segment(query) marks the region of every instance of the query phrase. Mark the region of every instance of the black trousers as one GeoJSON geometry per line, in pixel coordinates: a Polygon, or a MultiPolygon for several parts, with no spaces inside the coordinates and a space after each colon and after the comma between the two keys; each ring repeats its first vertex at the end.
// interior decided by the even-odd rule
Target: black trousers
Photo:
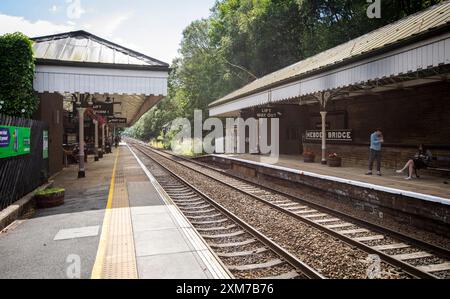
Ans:
{"type": "Polygon", "coordinates": [[[377,150],[370,149],[369,166],[369,171],[372,171],[373,167],[374,160],[375,161],[377,162],[377,171],[381,171],[381,151],[377,151],[377,150]]]}

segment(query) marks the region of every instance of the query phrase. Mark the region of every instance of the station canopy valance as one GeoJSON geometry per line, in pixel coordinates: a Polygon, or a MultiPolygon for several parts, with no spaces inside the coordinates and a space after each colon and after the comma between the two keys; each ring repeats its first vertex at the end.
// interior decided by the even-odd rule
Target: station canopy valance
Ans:
{"type": "Polygon", "coordinates": [[[315,93],[341,89],[371,83],[379,85],[381,80],[392,83],[396,80],[405,80],[408,74],[426,70],[434,70],[450,65],[450,1],[445,1],[440,4],[436,5],[333,48],[301,61],[258,79],[243,87],[210,104],[210,116],[224,116],[236,114],[239,110],[257,106],[310,96],[315,93]]]}
{"type": "Polygon", "coordinates": [[[36,68],[34,84],[34,89],[40,93],[59,93],[63,95],[72,94],[91,94],[97,99],[108,99],[113,97],[120,100],[122,108],[120,114],[128,119],[128,124],[132,124],[141,116],[160,100],[167,95],[167,82],[169,70],[168,64],[111,42],[84,31],[76,31],[55,35],[33,38],[33,47],[36,59],[36,68]]]}

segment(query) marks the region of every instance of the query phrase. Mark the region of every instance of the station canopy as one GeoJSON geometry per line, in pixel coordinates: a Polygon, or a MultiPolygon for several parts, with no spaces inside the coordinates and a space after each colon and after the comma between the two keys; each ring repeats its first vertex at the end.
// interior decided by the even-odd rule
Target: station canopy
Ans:
{"type": "Polygon", "coordinates": [[[98,103],[114,103],[114,117],[126,119],[126,125],[132,125],[147,111],[167,95],[167,84],[169,69],[168,64],[111,42],[84,31],[76,31],[54,35],[32,38],[36,61],[36,67],[34,83],[34,90],[40,93],[58,93],[68,99],[74,94],[89,94],[98,103]]]}
{"type": "Polygon", "coordinates": [[[260,78],[214,102],[210,104],[210,116],[238,116],[240,110],[275,103],[294,103],[307,104],[313,102],[314,94],[322,92],[334,92],[339,93],[347,97],[360,95],[366,92],[377,92],[397,88],[404,88],[415,85],[442,80],[448,80],[450,61],[450,1],[446,1],[335,47],[260,78]]]}

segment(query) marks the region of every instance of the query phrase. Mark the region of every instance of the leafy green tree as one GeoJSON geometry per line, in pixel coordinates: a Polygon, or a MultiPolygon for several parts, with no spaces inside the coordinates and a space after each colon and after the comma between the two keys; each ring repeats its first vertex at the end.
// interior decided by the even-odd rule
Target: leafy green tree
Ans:
{"type": "Polygon", "coordinates": [[[186,117],[192,120],[194,109],[201,109],[207,117],[208,105],[213,101],[244,85],[267,74],[362,35],[411,14],[442,1],[438,0],[403,0],[381,1],[382,18],[378,19],[369,19],[366,14],[369,3],[365,0],[220,0],[215,3],[210,18],[194,21],[184,30],[178,58],[173,61],[171,74],[169,80],[169,96],[143,117],[130,132],[139,138],[149,139],[160,136],[164,126],[177,117],[186,117]]]}
{"type": "Polygon", "coordinates": [[[35,67],[31,40],[21,33],[13,33],[0,36],[0,113],[13,116],[22,117],[30,117],[37,108],[38,102],[33,90],[33,83],[35,67]]]}

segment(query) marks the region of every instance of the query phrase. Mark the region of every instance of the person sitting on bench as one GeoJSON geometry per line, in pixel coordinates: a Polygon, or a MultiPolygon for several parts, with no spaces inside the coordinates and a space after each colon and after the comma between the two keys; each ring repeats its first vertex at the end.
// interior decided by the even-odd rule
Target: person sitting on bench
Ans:
{"type": "Polygon", "coordinates": [[[412,178],[413,171],[415,171],[416,177],[419,178],[417,171],[421,169],[426,169],[430,164],[432,160],[432,155],[430,151],[422,144],[419,147],[418,151],[415,156],[406,163],[403,169],[399,170],[397,170],[397,173],[401,173],[408,169],[408,173],[410,175],[404,179],[408,180],[411,180],[412,178]]]}

